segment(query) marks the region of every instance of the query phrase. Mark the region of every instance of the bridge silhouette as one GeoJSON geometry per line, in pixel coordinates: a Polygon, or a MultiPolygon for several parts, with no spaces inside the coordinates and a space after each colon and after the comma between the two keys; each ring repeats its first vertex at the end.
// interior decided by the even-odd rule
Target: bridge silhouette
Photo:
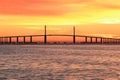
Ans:
{"type": "MultiPolygon", "coordinates": [[[[120,38],[110,38],[99,36],[94,36],[80,35],[76,35],[76,30],[74,25],[73,30],[73,31],[72,35],[66,34],[47,34],[47,28],[45,24],[44,29],[44,35],[29,35],[15,36],[4,36],[0,37],[0,43],[1,45],[8,44],[49,44],[47,38],[47,37],[54,36],[59,36],[64,37],[62,36],[68,37],[72,37],[73,38],[71,43],[69,44],[120,44],[120,38]],[[44,41],[42,43],[34,42],[33,41],[33,37],[43,37],[44,39],[44,41]],[[84,41],[80,42],[76,42],[76,38],[80,38],[78,37],[84,38],[84,41]],[[22,42],[18,39],[21,38],[23,38],[23,41],[22,42]],[[17,40],[14,41],[11,39],[15,38],[17,40]],[[29,42],[25,39],[28,38],[29,38],[29,42]],[[90,41],[87,40],[90,39],[90,41]]],[[[64,42],[63,44],[65,44],[64,42]]]]}

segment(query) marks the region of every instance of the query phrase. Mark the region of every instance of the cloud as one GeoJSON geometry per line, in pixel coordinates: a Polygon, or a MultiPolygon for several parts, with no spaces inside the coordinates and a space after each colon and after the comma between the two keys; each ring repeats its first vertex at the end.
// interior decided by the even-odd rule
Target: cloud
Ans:
{"type": "Polygon", "coordinates": [[[0,0],[0,14],[7,15],[26,15],[43,16],[59,16],[67,14],[73,12],[80,12],[84,14],[85,14],[89,11],[92,10],[92,11],[97,9],[95,8],[101,9],[105,8],[114,9],[120,9],[120,0],[103,0],[105,1],[97,0],[0,0]],[[83,13],[84,12],[86,13],[83,13]]]}
{"type": "Polygon", "coordinates": [[[112,9],[118,6],[119,8],[120,1],[115,2],[110,0],[103,0],[105,1],[97,0],[0,0],[0,24],[5,25],[28,25],[28,24],[32,25],[49,24],[58,24],[69,25],[80,24],[97,23],[102,23],[104,24],[112,22],[115,23],[119,23],[119,20],[115,20],[120,18],[119,13],[120,15],[120,11],[118,10],[116,10],[112,9]],[[107,20],[102,20],[105,18],[107,20]],[[115,5],[116,4],[118,5],[115,5]]]}
{"type": "Polygon", "coordinates": [[[68,12],[69,12],[69,9],[66,8],[69,8],[64,5],[71,4],[75,4],[88,2],[90,0],[68,0],[70,1],[64,0],[0,0],[0,14],[9,15],[39,15],[50,16],[63,15],[68,12]]]}
{"type": "Polygon", "coordinates": [[[65,12],[64,7],[57,2],[53,2],[52,0],[1,0],[0,3],[0,14],[4,14],[5,16],[5,14],[12,15],[60,15],[64,13],[65,12]]]}
{"type": "Polygon", "coordinates": [[[99,6],[106,8],[113,9],[120,9],[120,0],[103,0],[105,1],[97,0],[92,1],[99,6]]]}

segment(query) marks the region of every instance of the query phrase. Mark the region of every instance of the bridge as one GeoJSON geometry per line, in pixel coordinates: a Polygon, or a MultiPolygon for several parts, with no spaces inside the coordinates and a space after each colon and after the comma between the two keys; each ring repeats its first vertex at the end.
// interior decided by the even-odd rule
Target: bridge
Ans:
{"type": "Polygon", "coordinates": [[[73,32],[72,35],[66,34],[47,34],[47,29],[45,25],[44,30],[44,35],[29,35],[15,36],[1,36],[0,39],[0,43],[1,45],[6,44],[38,44],[38,42],[33,42],[33,37],[43,37],[44,39],[42,40],[44,40],[42,44],[48,44],[48,42],[47,37],[54,36],[61,36],[62,37],[63,36],[68,37],[72,37],[72,43],[70,44],[120,44],[120,38],[110,38],[98,36],[94,36],[80,35],[76,35],[76,31],[74,26],[73,28],[73,32]],[[84,41],[80,42],[76,42],[76,38],[84,38],[84,41]],[[22,42],[18,39],[21,38],[24,40],[22,42]],[[28,38],[29,38],[29,42],[25,39],[28,38]],[[13,38],[17,40],[14,41],[12,40],[13,38]],[[89,38],[89,42],[88,40],[89,38]]]}

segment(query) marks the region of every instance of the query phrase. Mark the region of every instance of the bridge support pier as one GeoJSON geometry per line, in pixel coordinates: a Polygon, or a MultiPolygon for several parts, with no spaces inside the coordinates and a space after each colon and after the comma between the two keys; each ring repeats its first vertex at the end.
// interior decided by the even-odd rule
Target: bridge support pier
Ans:
{"type": "Polygon", "coordinates": [[[107,45],[109,41],[106,37],[106,43],[107,45]]]}
{"type": "Polygon", "coordinates": [[[47,37],[46,32],[47,34],[46,29],[46,24],[44,28],[45,29],[44,32],[44,44],[48,43],[47,42],[47,37]]]}
{"type": "Polygon", "coordinates": [[[96,36],[96,43],[98,43],[98,38],[96,36]]]}
{"type": "Polygon", "coordinates": [[[32,43],[32,36],[30,36],[30,43],[32,43]]]}
{"type": "Polygon", "coordinates": [[[120,40],[118,38],[118,44],[120,44],[120,40]]]}
{"type": "Polygon", "coordinates": [[[4,43],[7,44],[8,40],[7,41],[7,37],[4,37],[4,43]]]}
{"type": "Polygon", "coordinates": [[[103,38],[100,38],[100,42],[102,45],[103,41],[103,38]]]}
{"type": "Polygon", "coordinates": [[[0,39],[0,44],[2,44],[2,36],[0,39]]]}
{"type": "Polygon", "coordinates": [[[12,38],[10,36],[9,38],[9,42],[11,45],[12,42],[12,38]]]}
{"type": "Polygon", "coordinates": [[[0,42],[2,45],[3,41],[3,38],[1,36],[1,40],[0,42]]]}
{"type": "Polygon", "coordinates": [[[85,43],[88,43],[87,38],[86,36],[85,39],[85,43]]]}
{"type": "Polygon", "coordinates": [[[109,45],[111,43],[111,39],[109,39],[109,45]]]}
{"type": "Polygon", "coordinates": [[[23,36],[23,41],[24,45],[26,42],[26,38],[27,37],[23,36]]]}
{"type": "Polygon", "coordinates": [[[115,40],[113,38],[113,43],[115,43],[115,40]]]}
{"type": "Polygon", "coordinates": [[[3,40],[3,36],[1,39],[1,43],[2,45],[4,41],[3,40]]]}
{"type": "Polygon", "coordinates": [[[90,42],[92,45],[93,42],[92,37],[90,37],[90,42]]]}
{"type": "Polygon", "coordinates": [[[17,45],[19,42],[19,37],[17,35],[16,40],[17,45]]]}
{"type": "Polygon", "coordinates": [[[73,27],[73,44],[77,43],[76,42],[75,31],[75,27],[73,27]]]}
{"type": "Polygon", "coordinates": [[[107,43],[107,39],[105,37],[105,45],[107,43]]]}
{"type": "Polygon", "coordinates": [[[117,45],[117,38],[115,41],[117,45]]]}

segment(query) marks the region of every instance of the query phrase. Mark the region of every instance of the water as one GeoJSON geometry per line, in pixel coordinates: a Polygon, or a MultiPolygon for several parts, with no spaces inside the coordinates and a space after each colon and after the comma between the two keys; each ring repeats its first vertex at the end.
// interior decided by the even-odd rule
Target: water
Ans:
{"type": "Polygon", "coordinates": [[[120,80],[120,46],[118,45],[1,45],[0,48],[0,80],[120,80]]]}

